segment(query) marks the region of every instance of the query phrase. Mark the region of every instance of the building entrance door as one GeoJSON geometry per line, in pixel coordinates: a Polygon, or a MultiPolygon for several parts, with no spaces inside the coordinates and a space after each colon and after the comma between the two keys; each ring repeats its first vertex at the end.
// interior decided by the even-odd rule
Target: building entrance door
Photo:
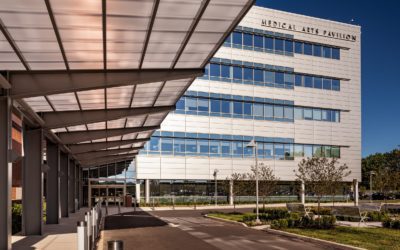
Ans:
{"type": "Polygon", "coordinates": [[[99,179],[89,179],[89,186],[88,191],[89,209],[95,204],[99,202],[106,206],[113,205],[119,205],[124,206],[125,199],[124,198],[126,195],[126,184],[113,184],[103,183],[99,182],[99,179]]]}

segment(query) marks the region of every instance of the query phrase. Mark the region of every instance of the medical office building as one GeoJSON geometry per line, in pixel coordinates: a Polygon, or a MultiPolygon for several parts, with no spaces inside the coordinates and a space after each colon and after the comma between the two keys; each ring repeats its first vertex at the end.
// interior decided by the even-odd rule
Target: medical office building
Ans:
{"type": "Polygon", "coordinates": [[[251,9],[207,65],[205,75],[196,79],[177,104],[176,111],[170,113],[136,158],[136,178],[141,184],[136,185],[138,195],[144,196],[185,195],[211,195],[213,191],[213,172],[218,169],[217,180],[225,180],[235,173],[250,172],[250,168],[254,161],[252,148],[245,147],[253,138],[258,144],[258,159],[272,168],[276,176],[286,185],[296,180],[293,171],[304,157],[320,156],[339,158],[340,163],[346,163],[351,171],[351,175],[345,178],[346,183],[361,178],[361,99],[360,30],[359,26],[274,10],[255,6],[251,9]],[[187,189],[187,187],[194,184],[201,188],[187,189]]]}

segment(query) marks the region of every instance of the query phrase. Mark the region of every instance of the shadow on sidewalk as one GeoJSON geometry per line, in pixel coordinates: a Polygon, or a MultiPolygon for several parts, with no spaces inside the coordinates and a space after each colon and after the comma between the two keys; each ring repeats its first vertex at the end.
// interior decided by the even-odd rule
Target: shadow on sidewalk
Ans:
{"type": "Polygon", "coordinates": [[[158,227],[167,226],[168,224],[154,216],[149,213],[142,211],[137,211],[135,212],[131,212],[123,213],[116,215],[107,216],[105,219],[104,230],[113,230],[124,229],[135,228],[154,227],[158,227]]]}

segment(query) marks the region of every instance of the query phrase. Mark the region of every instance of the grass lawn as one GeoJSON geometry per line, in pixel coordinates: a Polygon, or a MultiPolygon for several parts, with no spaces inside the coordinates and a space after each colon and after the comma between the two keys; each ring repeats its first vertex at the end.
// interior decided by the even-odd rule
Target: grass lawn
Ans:
{"type": "MultiPolygon", "coordinates": [[[[230,220],[238,222],[244,222],[243,220],[243,216],[247,214],[245,213],[241,214],[221,213],[209,213],[208,216],[230,220]]],[[[247,213],[250,215],[253,213],[247,213]]]]}
{"type": "Polygon", "coordinates": [[[363,248],[370,249],[393,249],[400,250],[400,230],[381,228],[365,228],[343,227],[341,226],[331,230],[305,229],[289,228],[283,230],[285,231],[298,234],[322,239],[350,245],[363,248]]]}

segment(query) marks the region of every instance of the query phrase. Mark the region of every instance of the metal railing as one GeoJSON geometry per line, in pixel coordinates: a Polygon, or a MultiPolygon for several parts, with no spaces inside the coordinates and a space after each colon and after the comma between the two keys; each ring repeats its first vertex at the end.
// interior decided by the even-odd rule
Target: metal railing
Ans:
{"type": "MultiPolygon", "coordinates": [[[[150,203],[146,204],[145,199],[141,197],[140,203],[153,207],[164,206],[172,206],[174,210],[176,205],[177,206],[181,205],[186,206],[191,206],[195,207],[196,205],[213,206],[215,203],[215,196],[150,196],[150,203]]],[[[299,197],[296,195],[281,195],[277,196],[260,196],[259,200],[262,203],[282,203],[299,202],[299,197]]],[[[257,197],[253,196],[234,196],[235,204],[250,204],[255,203],[257,197]]],[[[332,202],[333,200],[336,202],[344,201],[348,201],[348,196],[342,195],[335,196],[323,196],[320,202],[332,202]]],[[[217,199],[218,205],[225,205],[229,204],[229,200],[227,196],[218,196],[217,199]]],[[[306,202],[317,202],[317,197],[313,196],[306,196],[306,202]]]]}
{"type": "Polygon", "coordinates": [[[77,227],[77,235],[78,241],[77,239],[77,250],[90,250],[95,249],[96,242],[100,235],[102,219],[103,218],[101,202],[98,202],[90,211],[85,213],[85,221],[79,221],[77,227]]]}

